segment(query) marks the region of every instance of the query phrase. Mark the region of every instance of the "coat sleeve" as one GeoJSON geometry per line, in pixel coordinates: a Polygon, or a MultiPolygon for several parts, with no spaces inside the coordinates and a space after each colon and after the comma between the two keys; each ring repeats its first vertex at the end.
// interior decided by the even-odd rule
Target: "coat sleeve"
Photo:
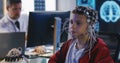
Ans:
{"type": "Polygon", "coordinates": [[[60,57],[60,51],[56,52],[49,60],[48,63],[59,63],[60,57]]]}

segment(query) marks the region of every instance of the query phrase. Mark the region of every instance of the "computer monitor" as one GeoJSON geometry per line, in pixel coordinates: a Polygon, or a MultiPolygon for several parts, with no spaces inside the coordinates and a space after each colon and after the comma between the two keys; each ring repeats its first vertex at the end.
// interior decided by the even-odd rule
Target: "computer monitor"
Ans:
{"type": "Polygon", "coordinates": [[[106,32],[116,33],[120,33],[120,28],[119,30],[120,24],[120,20],[119,16],[120,18],[120,13],[118,9],[119,9],[120,9],[119,6],[120,8],[120,5],[119,0],[100,0],[102,1],[97,0],[95,1],[96,3],[96,7],[95,5],[97,12],[98,10],[98,15],[99,27],[99,31],[106,32]]]}
{"type": "MultiPolygon", "coordinates": [[[[61,12],[57,12],[53,11],[55,12],[41,11],[43,12],[30,12],[29,17],[28,33],[27,46],[30,47],[36,46],[40,45],[53,44],[54,29],[53,25],[54,27],[54,17],[60,17],[62,20],[62,22],[63,24],[68,17],[69,20],[70,16],[70,11],[61,12]]],[[[64,31],[62,31],[61,35],[60,42],[66,41],[68,36],[68,35],[69,34],[64,31]]],[[[63,25],[62,23],[61,27],[63,25]]]]}

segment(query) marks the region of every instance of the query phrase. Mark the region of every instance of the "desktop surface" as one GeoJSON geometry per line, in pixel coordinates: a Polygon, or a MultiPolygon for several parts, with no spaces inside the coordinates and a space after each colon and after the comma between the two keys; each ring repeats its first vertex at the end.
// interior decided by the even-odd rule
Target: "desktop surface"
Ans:
{"type": "Polygon", "coordinates": [[[51,45],[46,45],[44,46],[45,48],[45,53],[44,54],[40,54],[36,52],[32,52],[35,50],[35,47],[30,47],[26,48],[25,55],[27,55],[29,59],[30,58],[34,58],[39,57],[50,58],[53,54],[53,46],[51,45]]]}
{"type": "Polygon", "coordinates": [[[49,59],[53,54],[53,45],[44,45],[46,50],[46,54],[38,54],[34,52],[31,51],[33,51],[35,47],[27,47],[25,53],[26,56],[27,54],[29,63],[48,63],[49,59]]]}

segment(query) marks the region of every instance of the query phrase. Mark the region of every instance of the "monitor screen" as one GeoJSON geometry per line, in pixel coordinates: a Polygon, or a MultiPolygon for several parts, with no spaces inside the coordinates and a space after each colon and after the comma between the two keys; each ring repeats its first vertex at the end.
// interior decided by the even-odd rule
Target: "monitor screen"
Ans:
{"type": "MultiPolygon", "coordinates": [[[[27,46],[29,47],[36,46],[40,45],[53,44],[53,40],[54,36],[53,38],[54,34],[54,27],[52,27],[54,24],[54,17],[60,17],[62,19],[62,23],[64,23],[67,18],[70,18],[70,11],[62,12],[54,12],[56,11],[52,12],[45,11],[41,12],[30,12],[29,17],[28,33],[27,46]]],[[[61,32],[60,42],[66,41],[68,36],[68,35],[65,31],[61,31],[62,33],[61,32]]]]}

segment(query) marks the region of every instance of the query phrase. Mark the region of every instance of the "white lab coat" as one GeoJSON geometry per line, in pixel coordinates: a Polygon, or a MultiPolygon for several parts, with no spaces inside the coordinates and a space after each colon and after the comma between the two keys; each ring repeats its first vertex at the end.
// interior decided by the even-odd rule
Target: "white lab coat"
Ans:
{"type": "Polygon", "coordinates": [[[17,28],[15,24],[15,21],[18,21],[16,20],[11,19],[8,15],[4,16],[0,21],[0,32],[26,32],[27,30],[27,24],[25,27],[26,22],[25,24],[24,21],[19,21],[19,18],[18,20],[20,24],[20,29],[17,28]]]}

